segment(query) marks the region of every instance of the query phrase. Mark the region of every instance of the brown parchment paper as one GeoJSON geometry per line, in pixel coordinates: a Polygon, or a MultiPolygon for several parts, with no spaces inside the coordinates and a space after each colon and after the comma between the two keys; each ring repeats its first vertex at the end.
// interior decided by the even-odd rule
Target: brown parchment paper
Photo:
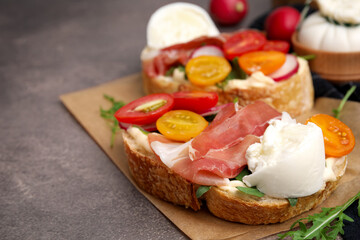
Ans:
{"type": "MultiPolygon", "coordinates": [[[[252,226],[224,221],[213,216],[205,209],[195,212],[191,210],[162,201],[146,193],[139,189],[140,192],[150,201],[181,230],[188,236],[193,239],[258,239],[288,230],[292,223],[297,219],[320,211],[321,207],[331,207],[343,204],[346,201],[360,191],[360,153],[359,149],[360,139],[360,104],[355,102],[347,102],[342,112],[340,119],[350,127],[355,135],[357,144],[354,150],[349,156],[349,161],[346,173],[337,189],[329,199],[316,209],[303,214],[284,223],[258,226],[252,226]]],[[[59,96],[62,102],[89,134],[123,173],[127,176],[129,180],[136,186],[129,172],[126,158],[121,138],[120,133],[116,136],[115,146],[110,149],[110,144],[111,132],[108,123],[100,117],[99,109],[101,105],[104,109],[109,108],[111,104],[103,98],[103,94],[107,94],[112,96],[117,100],[121,100],[127,102],[143,96],[141,78],[140,74],[135,74],[91,88],[59,96]]],[[[332,109],[338,107],[339,101],[333,99],[321,98],[316,101],[314,109],[306,115],[299,117],[298,121],[302,122],[309,116],[315,113],[323,113],[332,114],[332,109]]]]}

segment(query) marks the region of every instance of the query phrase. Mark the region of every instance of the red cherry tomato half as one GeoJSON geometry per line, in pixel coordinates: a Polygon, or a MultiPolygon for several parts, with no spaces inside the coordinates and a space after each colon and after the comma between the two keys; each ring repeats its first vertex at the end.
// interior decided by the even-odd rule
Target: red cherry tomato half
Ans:
{"type": "Polygon", "coordinates": [[[262,49],[262,50],[267,51],[279,51],[284,53],[288,53],[288,52],[290,48],[290,44],[288,42],[279,40],[268,40],[264,45],[262,49]]]}
{"type": "Polygon", "coordinates": [[[164,94],[153,94],[142,97],[129,103],[118,110],[114,115],[116,119],[120,122],[125,123],[129,123],[139,125],[149,124],[154,122],[165,113],[169,111],[173,108],[174,104],[174,98],[169,94],[162,93],[164,94]]]}
{"type": "Polygon", "coordinates": [[[217,104],[218,100],[218,94],[215,92],[191,91],[185,91],[183,92],[177,92],[173,93],[174,101],[174,109],[188,110],[191,111],[198,113],[202,113],[213,107],[217,104]]]}
{"type": "Polygon", "coordinates": [[[227,40],[224,45],[224,49],[225,53],[227,59],[231,60],[235,57],[240,56],[248,52],[260,50],[264,45],[266,41],[265,35],[259,32],[260,31],[252,30],[245,30],[235,34],[229,38],[227,40]]]}

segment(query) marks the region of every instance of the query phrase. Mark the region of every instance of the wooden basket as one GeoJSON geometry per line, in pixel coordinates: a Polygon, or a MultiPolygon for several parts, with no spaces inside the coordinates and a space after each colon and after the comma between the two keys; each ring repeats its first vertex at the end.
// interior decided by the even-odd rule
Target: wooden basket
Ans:
{"type": "Polygon", "coordinates": [[[294,50],[299,56],[315,54],[315,59],[309,61],[310,69],[315,72],[319,74],[323,78],[333,82],[339,82],[360,81],[360,52],[349,52],[345,53],[337,52],[332,52],[320,50],[312,49],[300,43],[297,38],[297,32],[295,32],[292,37],[292,42],[294,50]]]}

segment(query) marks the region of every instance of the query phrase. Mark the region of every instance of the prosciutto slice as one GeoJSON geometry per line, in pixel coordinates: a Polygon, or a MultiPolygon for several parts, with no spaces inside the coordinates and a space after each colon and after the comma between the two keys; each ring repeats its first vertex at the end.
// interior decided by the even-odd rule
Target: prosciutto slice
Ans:
{"type": "Polygon", "coordinates": [[[170,69],[172,66],[181,65],[185,66],[189,59],[192,52],[197,48],[205,44],[208,45],[215,45],[222,48],[225,39],[221,36],[217,37],[207,37],[203,36],[205,37],[200,37],[186,43],[178,44],[162,49],[157,56],[155,56],[152,60],[144,62],[143,65],[144,71],[148,77],[154,78],[159,75],[165,75],[166,71],[170,69]]]}
{"type": "MultiPolygon", "coordinates": [[[[249,135],[262,136],[268,125],[268,121],[281,115],[280,113],[262,101],[256,101],[255,103],[247,105],[247,106],[236,111],[235,106],[232,112],[234,114],[229,113],[225,116],[215,122],[215,126],[210,126],[209,130],[205,130],[192,141],[190,148],[190,157],[192,160],[202,158],[211,150],[212,151],[230,147],[237,144],[243,140],[245,136],[249,135]]],[[[227,111],[231,111],[229,108],[227,111]]]]}
{"type": "Polygon", "coordinates": [[[148,135],[149,143],[152,149],[162,162],[178,174],[191,182],[202,185],[215,185],[220,186],[228,184],[230,178],[236,177],[247,164],[245,154],[248,147],[252,144],[259,141],[257,137],[263,135],[270,119],[280,116],[278,112],[262,102],[258,102],[237,110],[235,105],[231,104],[220,111],[212,123],[199,135],[189,142],[183,143],[172,141],[157,133],[152,133],[148,135]]]}

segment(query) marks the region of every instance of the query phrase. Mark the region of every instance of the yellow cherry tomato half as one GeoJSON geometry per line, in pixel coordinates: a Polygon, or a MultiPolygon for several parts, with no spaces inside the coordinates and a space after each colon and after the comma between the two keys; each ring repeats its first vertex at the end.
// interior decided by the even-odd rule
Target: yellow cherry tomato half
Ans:
{"type": "Polygon", "coordinates": [[[191,59],[186,65],[185,71],[188,78],[191,83],[195,85],[202,86],[206,86],[213,85],[224,80],[228,75],[231,71],[231,66],[229,62],[223,57],[215,56],[200,56],[191,59]]]}
{"type": "Polygon", "coordinates": [[[156,121],[156,126],[159,132],[169,139],[177,141],[183,141],[185,142],[195,137],[199,134],[208,126],[208,122],[200,115],[196,113],[186,110],[174,110],[166,113],[162,116],[156,121]]]}
{"type": "Polygon", "coordinates": [[[355,145],[355,138],[350,128],[341,121],[329,115],[325,114],[317,114],[310,118],[307,122],[313,122],[322,129],[324,140],[325,150],[325,154],[330,157],[340,157],[349,154],[353,149],[355,145]]]}
{"type": "Polygon", "coordinates": [[[253,52],[247,53],[239,57],[238,61],[239,65],[246,73],[250,75],[256,71],[260,71],[265,75],[271,74],[281,67],[285,62],[286,60],[286,56],[284,53],[277,51],[257,51],[253,52]]]}

